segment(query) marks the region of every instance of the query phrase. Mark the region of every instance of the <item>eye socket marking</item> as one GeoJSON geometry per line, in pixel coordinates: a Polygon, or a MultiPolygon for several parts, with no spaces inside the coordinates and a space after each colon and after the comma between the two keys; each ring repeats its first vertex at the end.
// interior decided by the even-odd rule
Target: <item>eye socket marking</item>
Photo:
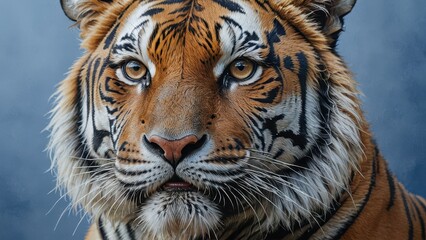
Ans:
{"type": "Polygon", "coordinates": [[[229,66],[229,72],[230,76],[239,81],[242,81],[247,79],[251,77],[255,71],[256,70],[256,66],[254,62],[248,59],[244,58],[240,58],[233,61],[229,66]]]}
{"type": "Polygon", "coordinates": [[[134,82],[138,82],[142,80],[147,78],[148,72],[146,66],[138,61],[134,60],[132,60],[125,62],[122,66],[122,70],[124,74],[125,77],[129,80],[134,82]]]}

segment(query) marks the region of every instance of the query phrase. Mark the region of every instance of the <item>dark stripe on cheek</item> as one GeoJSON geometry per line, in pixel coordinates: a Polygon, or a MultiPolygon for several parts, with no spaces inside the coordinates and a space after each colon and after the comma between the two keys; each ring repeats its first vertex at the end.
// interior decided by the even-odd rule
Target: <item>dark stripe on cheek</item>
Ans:
{"type": "Polygon", "coordinates": [[[279,86],[274,88],[268,92],[267,92],[262,95],[265,95],[265,98],[253,98],[253,100],[263,103],[273,103],[275,99],[278,95],[281,90],[281,87],[279,86]]]}
{"type": "MultiPolygon", "coordinates": [[[[77,111],[77,120],[75,123],[75,128],[73,129],[80,129],[80,125],[83,121],[83,114],[82,110],[83,104],[83,96],[82,83],[83,81],[82,76],[81,78],[84,69],[87,64],[90,57],[89,56],[81,68],[78,74],[77,81],[77,87],[76,100],[75,104],[77,111]]],[[[77,149],[75,149],[76,152],[80,152],[82,148],[80,144],[84,144],[84,140],[82,135],[79,131],[78,134],[78,142],[81,143],[77,145],[77,149]]],[[[84,155],[82,154],[81,154],[79,155],[84,155]]]]}
{"type": "Polygon", "coordinates": [[[242,7],[238,4],[230,0],[212,0],[215,2],[228,10],[232,12],[239,12],[245,14],[245,13],[242,7]]]}
{"type": "Polygon", "coordinates": [[[284,59],[284,67],[289,70],[292,71],[294,71],[294,64],[291,57],[290,56],[286,56],[284,59]]]}
{"type": "Polygon", "coordinates": [[[92,66],[94,60],[92,58],[88,63],[88,68],[86,72],[85,84],[86,90],[85,88],[86,96],[86,105],[87,117],[86,121],[89,122],[90,100],[90,84],[88,83],[91,83],[90,78],[91,80],[92,66]]]}
{"type": "MultiPolygon", "coordinates": [[[[82,88],[82,84],[83,80],[82,75],[84,75],[83,70],[87,69],[87,65],[89,65],[89,70],[85,72],[86,76],[85,82],[87,87],[85,91],[86,91],[87,98],[89,96],[88,77],[93,60],[90,60],[91,56],[90,55],[82,66],[78,75],[77,83],[78,82],[77,88],[76,103],[75,103],[77,111],[77,120],[75,123],[75,130],[78,134],[78,143],[75,150],[77,154],[76,156],[80,156],[82,160],[79,160],[80,166],[83,167],[83,166],[87,168],[86,170],[90,173],[92,177],[103,173],[103,171],[94,171],[98,169],[96,161],[89,160],[85,160],[85,158],[92,158],[87,150],[87,146],[85,146],[86,141],[82,133],[77,129],[80,129],[80,125],[83,121],[83,98],[82,96],[84,91],[82,88]]],[[[87,111],[89,111],[89,107],[90,101],[87,101],[87,111]]]]}
{"type": "Polygon", "coordinates": [[[119,238],[119,240],[123,239],[119,226],[117,226],[117,228],[115,230],[115,234],[118,240],[119,238]]]}
{"type": "Polygon", "coordinates": [[[101,89],[100,88],[102,87],[99,87],[100,98],[104,101],[111,104],[115,104],[117,101],[113,98],[105,95],[101,89]]]}
{"type": "Polygon", "coordinates": [[[120,24],[117,24],[106,38],[105,41],[105,43],[103,49],[105,50],[109,48],[112,42],[116,35],[117,31],[118,27],[119,29],[120,24]]]}
{"type": "Polygon", "coordinates": [[[301,95],[302,110],[301,115],[299,119],[299,125],[300,131],[299,135],[303,137],[304,138],[306,138],[307,134],[306,123],[307,125],[306,114],[306,103],[307,85],[308,65],[308,61],[304,53],[300,52],[296,54],[296,55],[299,62],[299,71],[298,75],[300,87],[301,95]]]}
{"type": "Polygon", "coordinates": [[[95,95],[94,91],[95,89],[96,79],[99,79],[100,76],[96,76],[96,72],[99,68],[100,64],[100,58],[97,58],[95,62],[92,75],[92,80],[91,105],[92,116],[93,136],[92,143],[95,151],[97,152],[102,143],[102,142],[105,136],[106,137],[110,135],[111,134],[107,131],[103,130],[98,130],[95,124],[95,116],[96,112],[95,105],[95,95]]]}
{"type": "Polygon", "coordinates": [[[107,131],[103,130],[98,130],[94,131],[94,134],[92,143],[95,151],[97,152],[102,143],[102,142],[105,136],[106,137],[110,135],[111,134],[107,131]]]}
{"type": "Polygon", "coordinates": [[[131,224],[126,224],[126,227],[130,240],[136,240],[136,237],[134,231],[130,225],[131,224]]]}
{"type": "Polygon", "coordinates": [[[110,77],[106,77],[105,80],[105,87],[106,91],[110,93],[114,93],[119,95],[123,95],[127,92],[124,86],[125,85],[118,80],[110,77]],[[111,87],[113,85],[114,85],[113,87],[119,88],[120,91],[116,90],[111,87]]]}
{"type": "Polygon", "coordinates": [[[108,240],[108,237],[106,232],[104,226],[103,222],[101,218],[99,218],[98,225],[99,230],[102,240],[108,240]]]}

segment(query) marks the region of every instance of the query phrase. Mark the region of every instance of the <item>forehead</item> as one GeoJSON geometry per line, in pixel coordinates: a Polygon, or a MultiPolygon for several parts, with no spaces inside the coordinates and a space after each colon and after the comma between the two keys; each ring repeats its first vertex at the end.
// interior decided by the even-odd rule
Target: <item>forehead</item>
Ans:
{"type": "Polygon", "coordinates": [[[190,25],[200,24],[213,25],[208,27],[214,27],[214,23],[223,21],[228,17],[234,17],[236,21],[256,22],[259,14],[259,10],[264,10],[259,3],[255,4],[257,8],[253,5],[252,1],[248,0],[233,1],[229,0],[156,0],[152,1],[137,1],[131,9],[129,13],[127,24],[133,24],[147,20],[164,25],[171,25],[176,24],[175,27],[187,27],[187,30],[197,30],[195,29],[190,29],[190,25]]]}
{"type": "Polygon", "coordinates": [[[218,47],[231,52],[236,49],[227,49],[226,43],[248,41],[247,37],[261,41],[262,29],[266,27],[262,22],[272,22],[272,16],[256,1],[204,0],[165,0],[161,1],[143,1],[134,3],[124,18],[123,25],[120,29],[117,38],[117,42],[139,39],[138,40],[140,47],[145,49],[149,48],[155,52],[155,48],[160,48],[165,52],[169,47],[166,43],[173,45],[173,49],[179,46],[203,47],[206,51],[215,51],[218,47]]]}

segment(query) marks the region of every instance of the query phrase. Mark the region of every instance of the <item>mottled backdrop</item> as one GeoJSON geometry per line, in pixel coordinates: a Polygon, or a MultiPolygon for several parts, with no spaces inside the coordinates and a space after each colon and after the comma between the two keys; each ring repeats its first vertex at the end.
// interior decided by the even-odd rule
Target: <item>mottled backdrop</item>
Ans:
{"type": "MultiPolygon", "coordinates": [[[[55,187],[54,177],[47,171],[50,164],[48,156],[44,149],[47,143],[47,133],[41,132],[48,122],[47,113],[50,107],[49,97],[72,63],[82,53],[79,49],[78,30],[70,27],[71,23],[61,12],[59,0],[41,1],[28,0],[14,1],[3,0],[0,7],[0,124],[0,152],[1,156],[0,169],[0,239],[82,239],[89,225],[85,218],[77,228],[80,216],[65,210],[68,202],[61,198],[51,212],[47,213],[60,197],[58,193],[47,193],[55,187]],[[59,225],[53,230],[60,217],[59,225]]],[[[359,0],[354,10],[347,18],[346,31],[342,37],[338,48],[355,74],[363,94],[364,108],[382,152],[389,162],[392,170],[407,187],[411,191],[426,196],[425,184],[426,180],[426,94],[426,0],[377,0],[371,1],[359,0]]]]}

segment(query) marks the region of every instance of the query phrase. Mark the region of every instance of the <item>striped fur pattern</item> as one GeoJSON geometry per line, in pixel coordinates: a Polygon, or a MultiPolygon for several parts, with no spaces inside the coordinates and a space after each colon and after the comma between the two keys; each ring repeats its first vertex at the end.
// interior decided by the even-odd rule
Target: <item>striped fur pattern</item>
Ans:
{"type": "Polygon", "coordinates": [[[68,17],[76,21],[81,31],[82,46],[87,51],[74,65],[66,79],[59,86],[50,124],[52,168],[57,175],[58,184],[71,199],[75,207],[82,207],[94,220],[86,239],[378,239],[386,236],[396,239],[425,239],[426,208],[424,199],[407,192],[391,174],[371,138],[370,131],[361,111],[354,79],[334,48],[343,24],[343,18],[353,7],[355,0],[68,0],[62,0],[62,5],[68,17]],[[177,163],[170,163],[149,139],[156,135],[173,142],[190,135],[198,139],[196,145],[182,150],[182,156],[177,163]],[[230,65],[238,59],[246,59],[253,63],[254,71],[241,81],[230,74],[230,65]],[[133,59],[145,65],[148,73],[139,81],[130,81],[122,66],[133,59]],[[191,191],[165,191],[164,184],[177,178],[191,185],[191,191]]]}

